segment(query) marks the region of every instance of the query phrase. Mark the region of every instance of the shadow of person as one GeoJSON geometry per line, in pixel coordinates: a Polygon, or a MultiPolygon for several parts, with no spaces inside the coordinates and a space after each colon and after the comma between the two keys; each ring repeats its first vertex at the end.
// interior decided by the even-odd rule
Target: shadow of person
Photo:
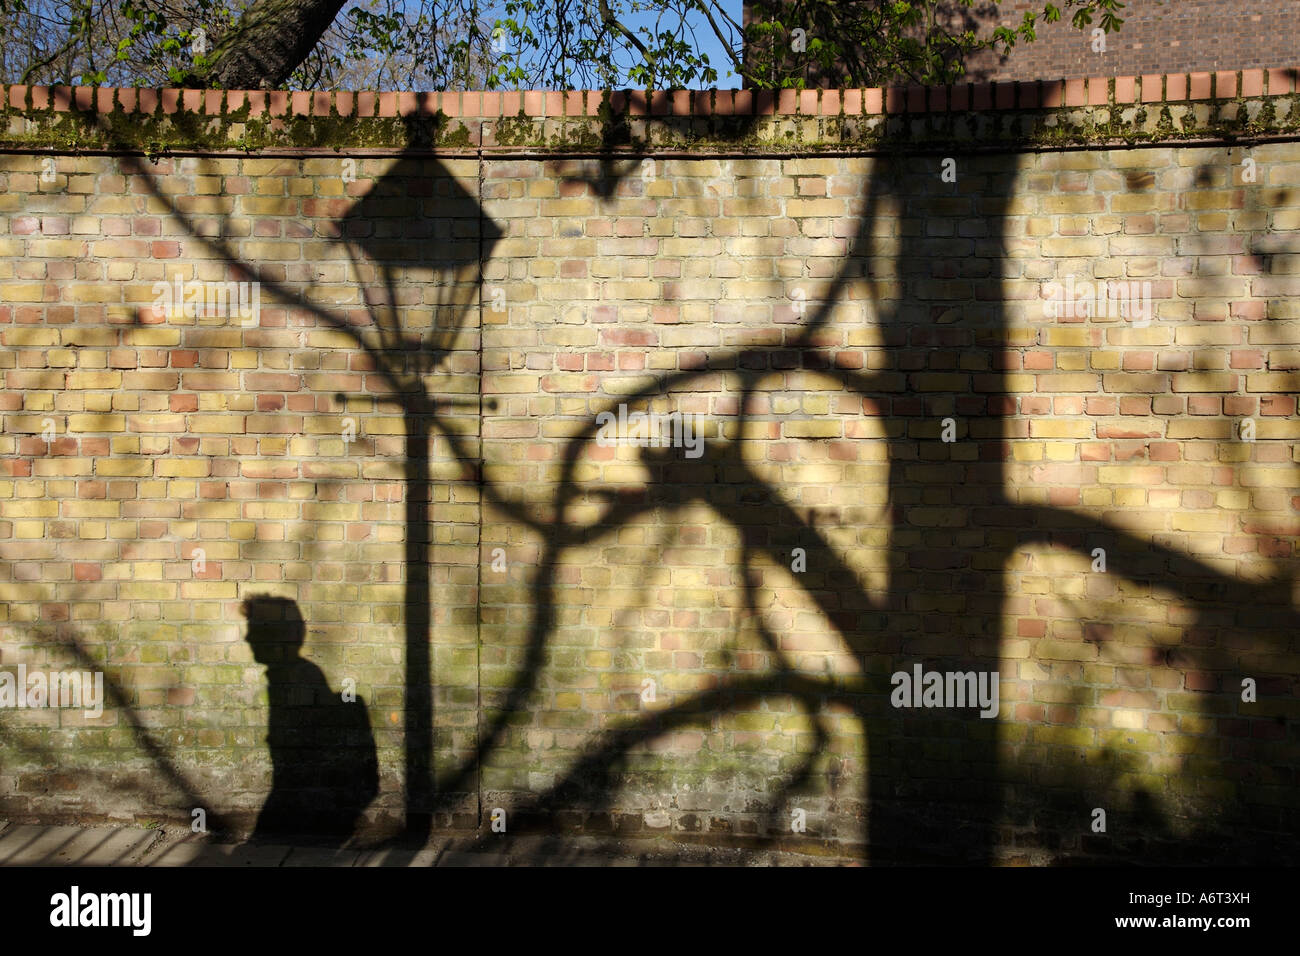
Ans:
{"type": "Polygon", "coordinates": [[[296,602],[283,598],[260,595],[244,601],[243,611],[248,623],[247,638],[256,661],[266,667],[270,713],[267,739],[273,767],[272,788],[261,810],[251,839],[256,842],[298,841],[339,846],[351,836],[361,814],[378,793],[377,756],[366,707],[360,696],[350,702],[332,690],[319,666],[299,656],[305,638],[305,625],[296,602]]]}

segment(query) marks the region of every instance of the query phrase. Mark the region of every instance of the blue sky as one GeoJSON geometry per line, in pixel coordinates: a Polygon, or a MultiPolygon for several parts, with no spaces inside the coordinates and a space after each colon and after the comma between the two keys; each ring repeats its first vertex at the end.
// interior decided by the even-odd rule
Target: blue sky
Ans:
{"type": "MultiPolygon", "coordinates": [[[[741,85],[740,78],[730,71],[731,62],[721,43],[702,17],[697,17],[698,21],[695,34],[698,44],[698,51],[707,54],[711,65],[718,71],[718,81],[714,84],[706,84],[698,81],[690,85],[694,88],[738,89],[741,85]]],[[[737,22],[741,22],[743,4],[742,0],[724,0],[718,5],[737,22]]],[[[642,25],[649,27],[653,25],[653,18],[646,14],[629,17],[627,24],[633,30],[642,25]]]]}
{"type": "MultiPolygon", "coordinates": [[[[694,28],[698,51],[707,54],[710,65],[718,71],[717,83],[706,83],[698,79],[689,86],[696,88],[738,89],[741,85],[740,78],[730,71],[731,62],[723,46],[705,20],[697,14],[691,22],[694,28]]],[[[627,16],[624,22],[635,33],[639,27],[653,28],[655,17],[653,10],[627,16]]],[[[743,0],[720,0],[718,5],[737,22],[741,22],[743,0]]],[[[489,20],[497,16],[504,16],[504,3],[486,4],[485,15],[489,20]]],[[[620,86],[632,85],[624,79],[620,86]]]]}

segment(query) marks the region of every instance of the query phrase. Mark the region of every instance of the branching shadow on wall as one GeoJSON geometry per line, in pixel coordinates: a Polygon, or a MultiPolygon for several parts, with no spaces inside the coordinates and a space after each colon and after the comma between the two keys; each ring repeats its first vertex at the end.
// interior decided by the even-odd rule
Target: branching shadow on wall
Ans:
{"type": "MultiPolygon", "coordinates": [[[[897,629],[915,594],[960,592],[969,649],[932,662],[940,670],[985,670],[998,666],[998,628],[1009,583],[1003,571],[1014,553],[1038,545],[1062,547],[1087,557],[1099,546],[1109,555],[1110,572],[1145,587],[1171,590],[1196,610],[1196,645],[1182,649],[1183,666],[1226,675],[1210,704],[1215,712],[1236,693],[1229,680],[1240,648],[1278,657],[1295,652],[1294,561],[1282,560],[1275,579],[1253,583],[1230,578],[1203,562],[1094,518],[1059,508],[1021,504],[1006,494],[1004,409],[1009,408],[1001,358],[1009,348],[999,296],[979,294],[971,301],[920,306],[918,284],[932,277],[964,274],[950,244],[919,225],[949,218],[943,203],[916,189],[913,158],[883,159],[870,184],[869,200],[886,191],[907,197],[914,222],[905,232],[899,262],[909,269],[910,298],[884,305],[879,314],[891,370],[911,367],[899,359],[940,345],[960,350],[964,368],[978,370],[984,383],[960,411],[981,423],[981,459],[938,479],[925,476],[907,442],[891,442],[890,497],[896,531],[925,526],[919,514],[943,490],[945,500],[969,509],[968,525],[945,541],[930,537],[925,547],[900,543],[889,565],[898,571],[884,606],[872,604],[817,531],[792,513],[756,529],[721,500],[708,502],[743,534],[747,553],[764,549],[777,563],[799,545],[839,588],[811,594],[861,661],[873,652],[906,652],[915,634],[897,629]],[[939,309],[965,305],[962,320],[943,331],[930,324],[939,309]]],[[[922,711],[900,718],[872,705],[870,696],[849,696],[867,730],[871,760],[869,789],[871,857],[875,862],[933,860],[989,863],[998,826],[1010,802],[1003,790],[994,741],[943,715],[922,711]]],[[[1038,824],[1062,829],[1047,840],[1065,849],[1085,843],[1089,853],[1155,861],[1208,860],[1234,827],[1290,834],[1294,810],[1252,801],[1250,792],[1188,839],[1170,841],[1146,791],[1138,791],[1126,836],[1114,841],[1081,839],[1094,803],[1123,800],[1119,790],[1097,793],[1095,780],[1082,775],[1050,796],[1068,807],[1064,814],[1039,813],[1038,824]]],[[[843,695],[827,686],[779,673],[768,679],[736,681],[605,735],[559,784],[535,802],[543,819],[579,806],[603,810],[618,790],[614,772],[631,747],[734,705],[739,698],[796,693],[812,708],[843,695]]],[[[942,403],[888,387],[885,377],[827,369],[812,345],[839,293],[839,281],[820,309],[786,347],[722,354],[695,370],[662,376],[641,392],[623,397],[629,405],[655,397],[712,372],[766,369],[770,361],[798,356],[801,361],[771,367],[814,369],[839,378],[844,387],[889,410],[887,434],[934,439],[942,403]]],[[[649,498],[614,505],[599,527],[575,534],[560,518],[548,537],[534,592],[535,615],[528,659],[504,711],[521,706],[552,630],[555,569],[564,550],[664,503],[679,506],[696,494],[707,500],[726,453],[711,449],[704,466],[668,466],[645,457],[655,482],[649,498]],[[691,480],[688,467],[703,467],[709,474],[691,480]]],[[[989,225],[979,255],[1001,262],[1006,253],[1002,235],[1014,174],[991,175],[974,211],[989,225]]],[[[555,510],[560,516],[579,495],[572,472],[583,443],[594,438],[594,425],[571,444],[555,510]]],[[[870,263],[873,204],[869,203],[845,271],[870,263]]],[[[1270,859],[1277,850],[1270,837],[1233,840],[1231,859],[1270,859]]],[[[1284,673],[1264,676],[1273,693],[1292,683],[1284,673]]],[[[479,755],[485,759],[496,737],[486,734],[479,755]]],[[[764,497],[760,482],[741,482],[764,497]]]]}

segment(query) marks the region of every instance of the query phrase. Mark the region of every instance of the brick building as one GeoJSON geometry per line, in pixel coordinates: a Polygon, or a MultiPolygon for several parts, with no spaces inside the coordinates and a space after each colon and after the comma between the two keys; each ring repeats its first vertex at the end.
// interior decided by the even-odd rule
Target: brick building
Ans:
{"type": "MultiPolygon", "coordinates": [[[[1056,23],[1039,25],[1035,42],[1019,44],[1006,58],[987,52],[972,58],[966,65],[971,80],[1018,80],[1266,68],[1300,61],[1300,35],[1293,26],[1300,15],[1300,0],[1236,0],[1230,4],[1214,0],[1129,0],[1118,14],[1124,21],[1121,30],[1105,36],[1105,51],[1094,51],[1091,30],[1101,22],[1096,16],[1092,27],[1079,30],[1070,23],[1070,10],[1056,23]]],[[[978,5],[969,22],[986,33],[998,25],[1012,27],[1022,22],[1025,11],[1042,11],[1044,0],[1002,0],[993,13],[980,13],[978,5]]],[[[759,10],[770,5],[745,2],[745,23],[759,10]]],[[[809,74],[809,85],[840,86],[809,74]]]]}

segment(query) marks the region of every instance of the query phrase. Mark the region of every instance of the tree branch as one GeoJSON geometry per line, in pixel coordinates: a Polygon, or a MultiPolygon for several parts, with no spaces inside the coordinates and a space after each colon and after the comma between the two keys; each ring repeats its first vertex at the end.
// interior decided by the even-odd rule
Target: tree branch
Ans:
{"type": "Polygon", "coordinates": [[[743,79],[755,84],[759,83],[759,78],[748,70],[742,55],[736,52],[732,47],[730,40],[724,36],[721,29],[715,20],[710,9],[711,2],[704,0],[694,0],[694,5],[705,17],[710,27],[731,60],[735,71],[743,79]]]}
{"type": "Polygon", "coordinates": [[[602,22],[607,28],[612,29],[637,48],[651,70],[652,74],[656,72],[656,57],[641,40],[615,17],[606,0],[599,0],[599,6],[602,22]]]}
{"type": "MultiPolygon", "coordinates": [[[[62,45],[47,57],[28,66],[19,80],[19,85],[26,85],[33,73],[47,66],[74,48],[79,38],[76,20],[69,25],[69,36],[62,45]]],[[[83,26],[88,26],[90,11],[90,1],[86,0],[82,5],[81,21],[83,26]]]]}

